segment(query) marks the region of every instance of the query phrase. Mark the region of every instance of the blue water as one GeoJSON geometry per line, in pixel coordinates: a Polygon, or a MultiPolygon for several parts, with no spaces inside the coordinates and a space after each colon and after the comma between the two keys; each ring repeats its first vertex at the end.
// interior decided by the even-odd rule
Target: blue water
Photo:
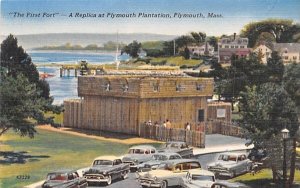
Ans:
{"type": "MultiPolygon", "coordinates": [[[[67,52],[45,51],[30,51],[26,53],[28,53],[31,57],[34,64],[40,64],[38,65],[47,64],[72,64],[76,63],[81,60],[85,60],[91,64],[96,64],[113,63],[115,58],[115,54],[111,53],[107,53],[83,52],[67,52]]],[[[59,71],[59,67],[55,67],[39,66],[38,69],[40,72],[44,72],[54,74],[55,76],[50,78],[46,78],[50,86],[50,95],[54,97],[54,104],[62,104],[64,99],[74,98],[78,98],[77,89],[77,79],[74,75],[74,71],[70,71],[70,77],[60,77],[59,71]]],[[[123,56],[119,59],[126,60],[126,56],[123,56]]]]}

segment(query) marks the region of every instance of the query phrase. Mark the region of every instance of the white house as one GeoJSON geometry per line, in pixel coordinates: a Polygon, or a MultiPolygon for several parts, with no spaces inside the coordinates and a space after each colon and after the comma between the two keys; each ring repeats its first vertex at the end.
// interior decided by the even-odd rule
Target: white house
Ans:
{"type": "Polygon", "coordinates": [[[214,47],[208,44],[210,43],[206,42],[205,43],[199,46],[194,45],[192,46],[188,46],[188,48],[191,54],[196,55],[206,55],[213,56],[214,54],[214,47]]]}
{"type": "Polygon", "coordinates": [[[272,49],[270,46],[270,48],[263,44],[258,46],[259,47],[254,48],[253,52],[259,53],[257,52],[261,51],[263,55],[262,61],[263,63],[267,63],[267,59],[271,57],[272,50],[273,51],[277,51],[281,57],[283,61],[283,63],[290,63],[294,62],[296,63],[300,63],[300,44],[298,43],[273,43],[272,46],[273,44],[272,49]]]}
{"type": "Polygon", "coordinates": [[[261,60],[263,61],[261,62],[265,64],[267,63],[267,59],[271,57],[272,50],[270,48],[263,44],[260,45],[253,49],[253,52],[258,54],[260,51],[262,55],[263,56],[261,60]]]}
{"type": "Polygon", "coordinates": [[[300,43],[274,43],[274,50],[278,51],[283,60],[284,63],[292,63],[290,62],[300,63],[300,43]]]}

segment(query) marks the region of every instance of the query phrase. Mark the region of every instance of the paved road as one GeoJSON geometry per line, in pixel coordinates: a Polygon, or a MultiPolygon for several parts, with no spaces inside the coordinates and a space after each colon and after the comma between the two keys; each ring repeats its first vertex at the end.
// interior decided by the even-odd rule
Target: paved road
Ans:
{"type": "Polygon", "coordinates": [[[127,179],[123,180],[116,181],[112,182],[112,184],[108,186],[105,185],[105,184],[97,186],[88,186],[91,188],[103,187],[108,188],[141,188],[141,187],[137,180],[136,179],[135,173],[130,173],[127,179]]]}

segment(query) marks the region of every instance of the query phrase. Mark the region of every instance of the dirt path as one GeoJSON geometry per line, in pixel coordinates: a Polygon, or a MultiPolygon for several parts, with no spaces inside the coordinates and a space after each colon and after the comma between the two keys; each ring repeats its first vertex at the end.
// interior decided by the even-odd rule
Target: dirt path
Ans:
{"type": "Polygon", "coordinates": [[[161,143],[161,142],[149,139],[139,138],[141,137],[136,137],[128,135],[123,135],[119,133],[104,133],[102,132],[98,134],[97,135],[96,131],[87,131],[76,129],[66,128],[64,127],[60,128],[56,128],[52,127],[49,125],[43,125],[35,127],[38,129],[51,131],[63,133],[67,134],[74,135],[82,137],[95,139],[105,141],[107,141],[119,143],[131,145],[134,144],[156,143],[161,143]]]}

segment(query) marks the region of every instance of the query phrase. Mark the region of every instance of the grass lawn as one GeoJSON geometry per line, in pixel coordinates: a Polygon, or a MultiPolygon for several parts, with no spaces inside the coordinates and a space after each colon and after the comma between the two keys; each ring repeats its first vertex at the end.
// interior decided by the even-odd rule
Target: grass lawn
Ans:
{"type": "MultiPolygon", "coordinates": [[[[263,188],[281,188],[281,186],[277,186],[273,184],[272,183],[272,171],[269,169],[265,169],[261,171],[253,176],[250,173],[242,175],[231,180],[231,181],[244,183],[245,184],[251,187],[263,188]]],[[[292,188],[298,188],[300,183],[300,171],[296,171],[295,177],[295,181],[293,181],[299,185],[296,185],[292,188]]]]}
{"type": "Polygon", "coordinates": [[[150,63],[153,62],[159,62],[166,61],[168,66],[172,64],[178,66],[185,65],[190,66],[194,66],[199,64],[202,63],[202,60],[187,59],[188,60],[184,59],[182,56],[176,57],[165,57],[151,58],[150,63]]]}
{"type": "Polygon", "coordinates": [[[29,152],[25,155],[30,155],[26,163],[22,164],[10,163],[5,163],[3,159],[3,154],[0,153],[0,187],[21,187],[44,179],[47,173],[54,170],[65,169],[76,169],[89,166],[94,158],[101,155],[120,155],[125,154],[130,145],[111,142],[107,142],[99,140],[87,138],[61,133],[54,132],[43,130],[38,130],[38,134],[32,139],[18,136],[11,131],[0,137],[0,152],[8,151],[12,152],[21,151],[29,152]],[[17,179],[17,175],[29,175],[31,179],[25,180],[17,179]]]}
{"type": "Polygon", "coordinates": [[[63,122],[63,113],[57,114],[55,114],[51,112],[46,112],[45,115],[45,117],[54,117],[54,122],[58,124],[62,124],[63,122]]]}

